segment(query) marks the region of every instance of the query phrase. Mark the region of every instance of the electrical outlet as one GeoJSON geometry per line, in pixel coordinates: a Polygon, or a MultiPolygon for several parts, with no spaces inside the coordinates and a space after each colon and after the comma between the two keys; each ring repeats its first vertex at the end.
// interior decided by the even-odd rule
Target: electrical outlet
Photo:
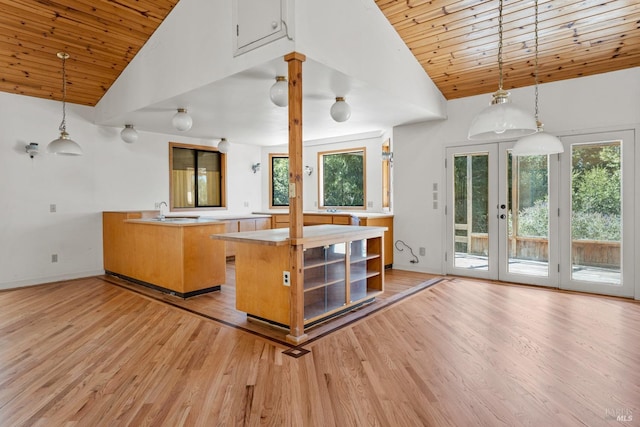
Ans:
{"type": "Polygon", "coordinates": [[[51,262],[53,263],[57,263],[58,261],[58,254],[52,254],[51,257],[51,262]]]}
{"type": "Polygon", "coordinates": [[[244,207],[249,207],[249,201],[244,201],[243,203],[244,207]]]}
{"type": "Polygon", "coordinates": [[[426,248],[424,247],[420,247],[419,250],[419,255],[421,256],[425,256],[426,254],[426,248]]]}
{"type": "Polygon", "coordinates": [[[57,210],[57,205],[55,204],[50,204],[50,213],[55,213],[57,210]]]}
{"type": "Polygon", "coordinates": [[[283,271],[283,285],[286,286],[290,286],[290,272],[288,271],[283,271]]]}

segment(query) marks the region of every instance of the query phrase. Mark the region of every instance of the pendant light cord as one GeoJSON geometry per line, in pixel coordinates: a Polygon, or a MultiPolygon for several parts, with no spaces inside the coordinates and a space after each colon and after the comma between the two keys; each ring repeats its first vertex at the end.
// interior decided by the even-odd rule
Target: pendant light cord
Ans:
{"type": "Polygon", "coordinates": [[[499,90],[502,91],[503,87],[503,62],[502,58],[503,44],[503,0],[499,0],[499,36],[498,55],[499,77],[499,90]]]}
{"type": "Polygon", "coordinates": [[[67,54],[63,53],[61,57],[62,59],[62,108],[63,112],[62,119],[59,129],[62,132],[66,132],[66,62],[67,54]]]}

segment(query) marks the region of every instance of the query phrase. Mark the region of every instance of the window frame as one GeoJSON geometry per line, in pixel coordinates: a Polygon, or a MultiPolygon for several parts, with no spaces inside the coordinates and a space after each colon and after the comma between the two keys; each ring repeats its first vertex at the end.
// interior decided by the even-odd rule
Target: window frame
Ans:
{"type": "MultiPolygon", "coordinates": [[[[285,158],[289,161],[289,157],[288,153],[269,153],[269,209],[289,209],[289,199],[287,198],[287,205],[274,205],[273,200],[273,188],[274,190],[273,181],[274,176],[273,173],[273,158],[285,158]]],[[[289,179],[287,174],[287,188],[289,179]]]]}
{"type": "Polygon", "coordinates": [[[318,189],[319,208],[326,209],[357,210],[367,210],[367,184],[366,180],[367,174],[366,147],[362,147],[354,147],[338,150],[322,151],[317,153],[318,189]],[[352,153],[358,153],[362,152],[363,170],[362,184],[363,202],[362,206],[334,206],[325,204],[324,189],[324,179],[323,156],[330,155],[352,153]]]}
{"type": "MultiPolygon", "coordinates": [[[[227,187],[226,172],[227,158],[226,154],[221,152],[215,147],[188,144],[173,142],[169,142],[169,211],[181,211],[208,210],[227,210],[227,187]],[[215,152],[219,154],[220,158],[220,206],[207,206],[177,207],[174,206],[174,192],[172,175],[173,171],[173,154],[174,148],[193,150],[197,160],[197,152],[215,152]]],[[[196,168],[196,183],[197,181],[197,166],[196,168]]]]}

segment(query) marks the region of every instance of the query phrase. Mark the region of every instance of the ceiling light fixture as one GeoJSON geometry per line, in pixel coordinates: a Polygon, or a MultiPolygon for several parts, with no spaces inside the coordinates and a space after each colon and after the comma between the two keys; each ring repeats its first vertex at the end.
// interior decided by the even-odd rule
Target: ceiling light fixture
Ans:
{"type": "Polygon", "coordinates": [[[333,119],[337,122],[342,122],[346,121],[350,118],[351,114],[351,107],[346,102],[344,97],[335,97],[336,102],[330,107],[330,114],[333,119]]]}
{"type": "Polygon", "coordinates": [[[191,129],[193,122],[191,117],[185,108],[178,108],[177,113],[173,116],[172,123],[175,128],[180,131],[187,131],[191,129]]]}
{"type": "Polygon", "coordinates": [[[66,131],[66,61],[69,57],[69,54],[65,52],[58,52],[56,56],[62,60],[62,110],[63,114],[61,123],[59,127],[60,137],[50,142],[47,147],[47,151],[59,155],[82,155],[82,149],[77,143],[69,138],[69,135],[66,131]]]}
{"type": "Polygon", "coordinates": [[[273,103],[277,106],[282,107],[286,107],[288,104],[288,83],[286,77],[282,76],[277,76],[276,81],[272,86],[270,90],[270,98],[273,103]]]}
{"type": "Polygon", "coordinates": [[[564,152],[564,148],[561,141],[556,137],[550,134],[544,132],[543,125],[539,118],[539,87],[538,76],[539,72],[538,49],[539,44],[538,31],[538,0],[535,0],[535,25],[534,29],[535,35],[535,63],[534,67],[535,83],[535,117],[537,125],[537,133],[523,137],[517,141],[512,150],[512,155],[516,156],[537,155],[544,155],[555,154],[564,152]]]}
{"type": "Polygon", "coordinates": [[[487,107],[474,117],[471,123],[468,134],[468,139],[473,140],[488,140],[498,138],[506,138],[519,137],[534,133],[537,129],[535,120],[527,112],[512,104],[509,99],[510,92],[503,90],[503,61],[502,57],[503,41],[503,0],[499,0],[499,36],[498,55],[499,77],[499,88],[493,95],[493,99],[491,105],[487,107]]]}
{"type": "Polygon", "coordinates": [[[136,142],[138,138],[138,134],[133,125],[131,124],[125,124],[125,126],[121,132],[120,136],[123,141],[127,143],[132,143],[136,142]]]}
{"type": "Polygon", "coordinates": [[[25,146],[26,153],[28,154],[31,159],[32,159],[38,154],[39,150],[39,144],[34,142],[31,142],[25,146]]]}
{"type": "Polygon", "coordinates": [[[229,142],[225,139],[227,138],[222,138],[218,144],[217,147],[218,151],[222,153],[228,153],[229,149],[229,142]]]}

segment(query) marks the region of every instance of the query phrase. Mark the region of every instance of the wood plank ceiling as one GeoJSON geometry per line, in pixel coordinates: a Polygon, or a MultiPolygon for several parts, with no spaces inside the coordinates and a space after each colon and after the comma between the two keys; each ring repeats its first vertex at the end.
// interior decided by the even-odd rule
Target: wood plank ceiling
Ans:
{"type": "MultiPolygon", "coordinates": [[[[67,102],[87,105],[95,105],[179,0],[0,0],[0,91],[61,100],[61,61],[56,56],[57,51],[67,51],[71,56],[67,63],[67,102]]],[[[376,0],[377,4],[393,25],[446,98],[451,99],[496,91],[498,83],[497,51],[498,41],[498,0],[376,0]]],[[[540,82],[548,82],[640,66],[640,5],[637,0],[539,0],[540,18],[540,82]]],[[[534,13],[533,0],[504,0],[504,71],[505,89],[533,85],[533,35],[534,13]]]]}

